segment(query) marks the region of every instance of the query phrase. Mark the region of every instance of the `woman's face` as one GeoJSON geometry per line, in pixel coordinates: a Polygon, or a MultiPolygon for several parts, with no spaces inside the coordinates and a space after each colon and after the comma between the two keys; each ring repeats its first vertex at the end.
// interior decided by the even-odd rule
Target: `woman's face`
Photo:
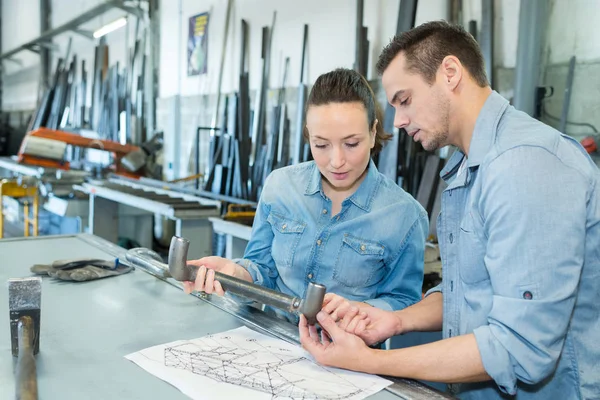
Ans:
{"type": "Polygon", "coordinates": [[[349,103],[332,103],[325,105],[309,106],[306,117],[306,123],[312,155],[316,164],[329,187],[335,191],[354,193],[362,181],[370,159],[370,151],[374,146],[377,120],[370,128],[366,109],[361,102],[351,102],[349,103]]]}

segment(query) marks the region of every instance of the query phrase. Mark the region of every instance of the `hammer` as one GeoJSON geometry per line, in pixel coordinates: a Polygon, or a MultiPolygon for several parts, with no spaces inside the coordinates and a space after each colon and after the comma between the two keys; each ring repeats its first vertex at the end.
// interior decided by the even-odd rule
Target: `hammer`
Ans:
{"type": "MultiPolygon", "coordinates": [[[[215,279],[220,282],[224,290],[255,300],[263,304],[275,307],[293,313],[301,313],[306,317],[309,323],[314,325],[316,322],[316,314],[321,310],[326,288],[324,285],[314,283],[310,282],[304,299],[292,296],[273,290],[224,274],[215,271],[215,279]]],[[[198,267],[187,264],[187,255],[190,242],[186,239],[178,236],[173,236],[170,245],[168,259],[168,267],[170,275],[175,279],[179,281],[195,281],[198,269],[198,267]]]]}
{"type": "Polygon", "coordinates": [[[35,355],[39,352],[40,315],[41,295],[41,278],[37,277],[29,278],[12,278],[8,280],[10,320],[12,347],[12,355],[17,357],[15,383],[16,399],[25,400],[36,400],[38,396],[35,355]]]}

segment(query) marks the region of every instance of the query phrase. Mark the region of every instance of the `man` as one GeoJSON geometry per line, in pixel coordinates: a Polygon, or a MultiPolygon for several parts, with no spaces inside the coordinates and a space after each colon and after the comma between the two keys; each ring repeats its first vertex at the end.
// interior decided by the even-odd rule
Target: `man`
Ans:
{"type": "Polygon", "coordinates": [[[317,319],[329,335],[318,338],[314,327],[301,320],[300,333],[303,346],[324,364],[372,373],[451,383],[450,390],[468,399],[491,399],[514,395],[519,399],[549,399],[600,398],[600,176],[598,169],[578,143],[510,106],[508,102],[489,87],[480,50],[474,39],[461,28],[442,22],[429,22],[394,38],[382,53],[377,65],[388,100],[396,109],[395,124],[431,151],[451,144],[458,148],[440,175],[449,184],[442,196],[442,210],[437,223],[443,270],[443,283],[430,291],[420,303],[393,313],[374,308],[362,309],[367,319],[336,299],[325,305],[317,319]],[[366,346],[409,331],[434,331],[442,329],[444,339],[430,344],[389,351],[374,350],[366,346]]]}

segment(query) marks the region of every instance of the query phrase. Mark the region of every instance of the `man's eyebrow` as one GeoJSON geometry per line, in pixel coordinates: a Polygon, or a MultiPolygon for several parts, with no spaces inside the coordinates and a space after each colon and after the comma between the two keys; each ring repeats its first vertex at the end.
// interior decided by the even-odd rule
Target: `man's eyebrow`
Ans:
{"type": "Polygon", "coordinates": [[[405,90],[398,90],[393,96],[390,102],[390,104],[394,104],[399,101],[399,99],[405,92],[405,90]]]}

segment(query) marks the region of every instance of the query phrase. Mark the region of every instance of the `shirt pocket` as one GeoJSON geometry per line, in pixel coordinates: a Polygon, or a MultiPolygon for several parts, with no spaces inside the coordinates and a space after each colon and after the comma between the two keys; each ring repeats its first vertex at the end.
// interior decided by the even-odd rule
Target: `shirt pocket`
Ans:
{"type": "Polygon", "coordinates": [[[344,234],[341,246],[337,256],[333,277],[338,283],[348,287],[366,287],[378,282],[382,279],[385,272],[383,259],[384,251],[384,246],[376,242],[352,236],[348,234],[344,234]]]}
{"type": "Polygon", "coordinates": [[[455,243],[458,247],[458,267],[460,276],[462,281],[467,284],[474,284],[489,280],[489,275],[484,262],[486,247],[477,234],[472,215],[469,213],[463,219],[460,224],[459,240],[455,243]]]}
{"type": "Polygon", "coordinates": [[[271,224],[274,236],[271,248],[271,255],[277,267],[292,267],[295,252],[306,225],[304,222],[299,221],[285,217],[276,213],[271,212],[266,220],[271,224]]]}

